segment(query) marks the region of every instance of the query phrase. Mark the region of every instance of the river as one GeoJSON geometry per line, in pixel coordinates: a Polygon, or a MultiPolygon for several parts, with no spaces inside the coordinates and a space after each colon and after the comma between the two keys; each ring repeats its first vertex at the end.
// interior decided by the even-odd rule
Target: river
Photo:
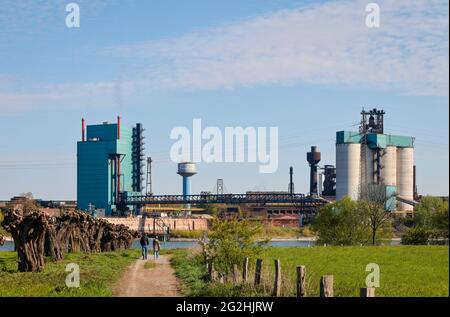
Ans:
{"type": "MultiPolygon", "coordinates": [[[[315,245],[315,241],[309,240],[273,240],[268,243],[269,246],[276,247],[310,247],[315,245]]],[[[161,242],[161,247],[165,249],[190,248],[199,244],[195,241],[188,241],[182,240],[184,241],[171,240],[173,241],[161,242]]],[[[14,244],[12,241],[8,241],[2,246],[0,246],[0,251],[14,251],[14,244]]],[[[137,249],[141,248],[138,240],[133,242],[132,247],[137,249]]],[[[392,240],[389,245],[399,245],[399,240],[392,240]]]]}

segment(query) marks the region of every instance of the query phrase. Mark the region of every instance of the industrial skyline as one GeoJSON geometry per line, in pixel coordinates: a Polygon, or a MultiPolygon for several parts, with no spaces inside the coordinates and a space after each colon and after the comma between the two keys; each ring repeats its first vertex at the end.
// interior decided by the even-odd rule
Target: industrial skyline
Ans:
{"type": "Polygon", "coordinates": [[[81,28],[68,30],[63,23],[66,13],[62,4],[50,1],[44,7],[34,3],[22,8],[13,1],[2,1],[0,13],[0,118],[1,178],[9,181],[0,183],[0,198],[5,200],[23,192],[32,192],[38,199],[76,199],[76,142],[80,140],[80,118],[85,117],[88,124],[99,124],[106,120],[114,122],[118,113],[128,128],[139,121],[145,127],[146,155],[153,158],[152,191],[156,194],[178,194],[182,191],[176,164],[170,160],[170,131],[177,126],[191,126],[193,118],[200,118],[205,126],[225,127],[230,126],[279,127],[279,165],[276,173],[265,175],[258,173],[258,163],[200,163],[190,192],[197,193],[214,188],[217,179],[222,179],[230,192],[241,193],[247,190],[288,191],[290,165],[294,167],[295,192],[309,192],[309,167],[304,154],[316,145],[322,154],[320,165],[335,164],[335,131],[357,131],[360,109],[382,108],[386,111],[385,134],[414,136],[418,191],[422,194],[448,195],[449,138],[448,63],[448,2],[436,1],[431,5],[424,1],[379,1],[382,15],[380,29],[368,29],[364,24],[364,1],[333,2],[275,1],[237,1],[213,2],[200,0],[189,3],[189,14],[181,14],[186,4],[172,1],[137,3],[78,1],[81,8],[81,28]],[[11,22],[9,16],[23,17],[21,24],[11,22]],[[384,43],[383,51],[372,43],[384,43]],[[359,43],[355,50],[346,49],[355,43],[359,43]]]}

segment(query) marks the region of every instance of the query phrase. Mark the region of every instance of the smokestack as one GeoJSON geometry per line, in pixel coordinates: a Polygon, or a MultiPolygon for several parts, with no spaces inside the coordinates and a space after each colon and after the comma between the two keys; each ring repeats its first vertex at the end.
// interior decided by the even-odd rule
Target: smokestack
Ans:
{"type": "Polygon", "coordinates": [[[291,165],[290,170],[290,178],[289,189],[289,193],[291,196],[294,192],[293,174],[293,168],[291,165]]]}
{"type": "Polygon", "coordinates": [[[120,116],[117,116],[117,139],[120,139],[120,116]]]}
{"type": "Polygon", "coordinates": [[[307,161],[309,162],[310,166],[310,195],[317,195],[318,193],[318,184],[317,175],[318,163],[320,162],[321,158],[321,153],[318,151],[316,146],[311,146],[311,151],[307,153],[307,161]]]}
{"type": "Polygon", "coordinates": [[[85,120],[86,119],[82,118],[82,128],[81,126],[82,134],[82,142],[85,142],[85,120]]]}

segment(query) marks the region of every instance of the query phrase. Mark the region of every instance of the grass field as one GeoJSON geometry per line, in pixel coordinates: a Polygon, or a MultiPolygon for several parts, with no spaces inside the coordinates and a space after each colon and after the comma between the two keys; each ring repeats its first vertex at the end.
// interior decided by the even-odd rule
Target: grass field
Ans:
{"type": "Polygon", "coordinates": [[[0,297],[5,296],[28,296],[26,297],[44,296],[48,297],[55,296],[111,296],[112,292],[111,287],[124,271],[128,265],[139,258],[140,250],[127,250],[120,252],[96,253],[82,253],[66,254],[64,260],[58,263],[54,263],[47,261],[43,271],[34,273],[22,273],[17,271],[17,257],[16,252],[0,251],[0,297]],[[68,288],[65,284],[65,279],[69,272],[65,272],[65,268],[68,263],[75,263],[79,265],[80,269],[80,288],[68,288]]]}
{"type": "Polygon", "coordinates": [[[195,256],[189,255],[187,251],[181,250],[174,251],[173,264],[184,285],[183,290],[185,294],[193,296],[245,296],[270,295],[273,283],[273,261],[280,258],[282,271],[282,296],[295,296],[295,278],[297,265],[305,265],[307,273],[307,296],[318,296],[320,275],[334,274],[334,286],[335,296],[359,296],[359,289],[365,286],[365,280],[368,273],[365,269],[367,264],[372,263],[378,264],[380,268],[380,286],[376,291],[376,296],[402,296],[449,296],[449,248],[445,246],[380,246],[378,247],[322,247],[300,248],[267,248],[261,255],[263,262],[263,285],[257,289],[251,286],[254,272],[253,264],[250,268],[250,285],[244,285],[218,284],[208,285],[200,279],[206,273],[195,256]]]}

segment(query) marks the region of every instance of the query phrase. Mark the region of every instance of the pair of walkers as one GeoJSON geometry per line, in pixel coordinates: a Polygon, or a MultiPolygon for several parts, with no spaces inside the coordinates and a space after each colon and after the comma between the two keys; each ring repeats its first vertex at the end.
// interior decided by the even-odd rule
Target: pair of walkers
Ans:
{"type": "MultiPolygon", "coordinates": [[[[140,239],[140,243],[142,250],[142,259],[145,260],[147,259],[147,255],[148,251],[149,240],[146,234],[142,234],[140,239]]],[[[153,252],[154,258],[155,260],[159,258],[160,247],[160,243],[157,236],[156,235],[152,242],[153,252]]]]}

